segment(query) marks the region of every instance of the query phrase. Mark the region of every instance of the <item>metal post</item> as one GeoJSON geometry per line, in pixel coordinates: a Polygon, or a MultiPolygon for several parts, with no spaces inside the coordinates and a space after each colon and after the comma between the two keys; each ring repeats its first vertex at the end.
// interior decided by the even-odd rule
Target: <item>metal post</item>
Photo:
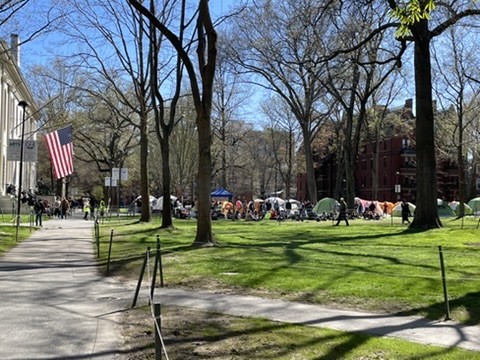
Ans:
{"type": "Polygon", "coordinates": [[[156,276],[159,261],[160,251],[160,244],[159,235],[157,235],[157,245],[155,259],[154,263],[154,267],[152,277],[151,289],[150,296],[151,301],[153,302],[154,290],[155,290],[156,276]]]}
{"type": "Polygon", "coordinates": [[[449,305],[447,288],[446,283],[446,279],[444,263],[443,256],[442,246],[438,246],[440,259],[441,270],[442,278],[442,282],[444,298],[446,315],[445,320],[451,320],[450,315],[450,310],[449,305]]]}
{"type": "Polygon", "coordinates": [[[23,108],[23,116],[21,130],[21,146],[20,153],[19,176],[19,185],[17,191],[18,191],[17,198],[17,212],[16,233],[16,241],[18,241],[18,233],[20,224],[21,206],[21,199],[23,168],[24,143],[25,125],[25,119],[26,107],[28,106],[27,102],[22,100],[18,105],[23,108]]]}
{"type": "Polygon", "coordinates": [[[106,273],[107,277],[109,274],[109,270],[111,255],[111,251],[113,239],[113,234],[114,230],[112,229],[111,228],[111,233],[110,237],[108,253],[107,264],[106,273]]]}
{"type": "Polygon", "coordinates": [[[163,270],[162,259],[160,246],[160,242],[159,235],[157,235],[157,241],[159,252],[159,259],[158,257],[159,262],[160,280],[160,287],[164,287],[163,270]]]}
{"type": "Polygon", "coordinates": [[[97,251],[97,258],[100,258],[100,232],[99,225],[98,216],[95,216],[94,219],[94,225],[96,241],[97,251]]]}
{"type": "Polygon", "coordinates": [[[161,306],[159,303],[155,303],[154,306],[154,314],[155,320],[154,318],[155,324],[154,323],[155,331],[155,360],[161,360],[162,356],[162,346],[160,338],[161,320],[161,306]]]}

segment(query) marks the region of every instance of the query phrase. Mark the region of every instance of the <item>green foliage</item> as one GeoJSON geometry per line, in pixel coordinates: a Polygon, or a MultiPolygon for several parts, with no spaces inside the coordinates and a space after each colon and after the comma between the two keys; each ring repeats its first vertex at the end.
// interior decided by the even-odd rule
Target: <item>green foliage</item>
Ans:
{"type": "Polygon", "coordinates": [[[400,21],[400,25],[394,34],[398,37],[402,37],[408,35],[410,32],[410,26],[414,25],[422,20],[428,20],[430,12],[435,8],[435,4],[433,0],[419,1],[421,0],[411,0],[407,1],[403,1],[400,5],[390,11],[390,16],[400,21]]]}

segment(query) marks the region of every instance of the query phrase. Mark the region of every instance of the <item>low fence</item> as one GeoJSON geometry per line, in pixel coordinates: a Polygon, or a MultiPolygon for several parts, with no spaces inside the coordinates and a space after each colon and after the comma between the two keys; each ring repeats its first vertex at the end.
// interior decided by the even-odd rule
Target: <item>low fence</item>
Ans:
{"type": "MultiPolygon", "coordinates": [[[[154,292],[157,285],[157,272],[159,276],[159,283],[160,287],[164,287],[163,270],[160,246],[160,238],[157,234],[156,242],[157,246],[153,258],[151,255],[151,249],[149,246],[144,255],[144,260],[140,272],[135,292],[132,303],[131,308],[135,308],[137,303],[143,281],[146,275],[149,286],[148,297],[151,313],[152,320],[154,325],[155,343],[155,360],[160,360],[164,355],[166,360],[169,360],[167,351],[161,330],[161,304],[154,302],[154,292]]],[[[97,257],[101,256],[100,241],[100,219],[97,215],[94,224],[95,241],[97,250],[97,257]]],[[[108,251],[106,269],[106,275],[108,276],[110,271],[111,255],[115,230],[111,229],[108,245],[108,251]]]]}

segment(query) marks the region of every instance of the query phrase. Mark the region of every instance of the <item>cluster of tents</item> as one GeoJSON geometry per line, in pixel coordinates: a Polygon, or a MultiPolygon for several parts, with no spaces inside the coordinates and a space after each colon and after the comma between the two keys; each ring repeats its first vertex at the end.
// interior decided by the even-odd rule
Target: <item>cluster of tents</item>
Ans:
{"type": "MultiPolygon", "coordinates": [[[[365,200],[355,196],[355,209],[358,214],[363,213],[366,209],[380,216],[387,214],[391,214],[394,216],[401,216],[401,202],[396,203],[385,201],[384,202],[372,200],[365,200]]],[[[286,200],[279,197],[270,197],[266,199],[256,199],[252,200],[257,211],[263,203],[277,204],[281,210],[285,210],[287,202],[289,202],[291,210],[295,211],[301,208],[301,202],[295,199],[290,199],[286,200]]],[[[313,207],[312,211],[317,214],[327,214],[336,213],[339,207],[339,203],[336,199],[329,197],[325,197],[318,201],[313,207]]],[[[457,216],[460,204],[458,201],[446,202],[441,199],[437,199],[438,210],[439,216],[443,217],[450,216],[457,216]]],[[[223,198],[226,200],[222,202],[222,212],[226,212],[229,210],[235,210],[237,206],[232,201],[233,197],[232,193],[222,188],[218,188],[211,193],[211,197],[223,198]]],[[[480,196],[472,199],[466,204],[464,204],[464,209],[466,215],[480,215],[480,196]]],[[[163,207],[163,197],[157,198],[150,196],[150,202],[152,209],[161,211],[163,207]]],[[[414,204],[408,202],[411,214],[413,214],[416,208],[414,204]]],[[[171,196],[172,206],[177,200],[176,196],[171,196]]],[[[248,206],[246,203],[242,206],[248,206]]]]}
{"type": "MultiPolygon", "coordinates": [[[[355,197],[355,208],[358,213],[362,213],[364,210],[368,209],[381,216],[385,215],[385,212],[394,216],[401,217],[401,202],[396,202],[396,203],[385,201],[384,202],[371,200],[367,200],[355,197]]],[[[441,199],[437,199],[438,212],[440,217],[457,216],[458,214],[460,204],[458,201],[446,202],[441,199]]],[[[339,204],[334,198],[326,197],[317,202],[313,209],[314,212],[318,213],[327,212],[325,213],[333,212],[338,208],[339,204]]],[[[472,199],[466,204],[464,204],[464,211],[465,215],[480,215],[480,197],[472,199]]],[[[413,203],[408,202],[410,211],[413,215],[416,207],[413,203]]]]}

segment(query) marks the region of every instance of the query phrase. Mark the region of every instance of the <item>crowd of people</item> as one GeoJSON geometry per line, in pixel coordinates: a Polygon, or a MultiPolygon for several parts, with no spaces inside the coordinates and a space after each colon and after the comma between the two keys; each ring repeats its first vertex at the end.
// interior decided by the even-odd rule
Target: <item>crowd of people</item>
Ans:
{"type": "Polygon", "coordinates": [[[219,219],[238,220],[243,219],[247,221],[274,220],[279,220],[292,219],[302,221],[307,219],[312,220],[328,220],[333,218],[334,214],[325,212],[317,214],[312,211],[313,207],[310,201],[296,202],[294,206],[289,200],[281,203],[279,201],[265,200],[250,201],[244,204],[239,198],[234,204],[227,201],[212,201],[211,207],[212,219],[216,220],[219,219]]]}
{"type": "MultiPolygon", "coordinates": [[[[35,218],[35,226],[43,227],[43,216],[47,216],[53,218],[65,219],[72,216],[72,212],[81,209],[84,215],[83,219],[87,220],[95,218],[95,209],[98,208],[98,215],[104,216],[106,207],[103,197],[99,202],[92,195],[87,192],[84,193],[80,199],[76,199],[69,197],[54,196],[53,199],[49,196],[41,196],[35,190],[30,189],[29,191],[22,191],[20,199],[22,204],[26,204],[31,207],[33,213],[35,218]]],[[[12,184],[8,184],[6,188],[6,193],[12,197],[18,196],[16,187],[12,184]]]]}

